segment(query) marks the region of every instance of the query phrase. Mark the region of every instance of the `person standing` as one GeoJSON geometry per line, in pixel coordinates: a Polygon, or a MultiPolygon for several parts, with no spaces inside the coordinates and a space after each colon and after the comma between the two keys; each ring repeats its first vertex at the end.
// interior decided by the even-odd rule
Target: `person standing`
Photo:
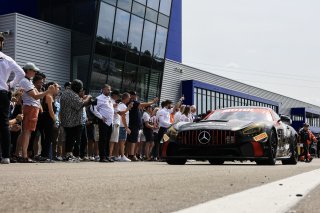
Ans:
{"type": "Polygon", "coordinates": [[[123,113],[121,113],[120,118],[119,140],[119,146],[118,146],[120,150],[117,154],[120,152],[120,157],[119,155],[118,161],[123,162],[131,162],[131,160],[127,158],[124,154],[125,150],[125,144],[127,137],[127,135],[131,133],[131,132],[128,126],[129,122],[129,109],[130,111],[133,105],[128,103],[130,102],[130,94],[128,93],[123,93],[122,96],[121,102],[119,103],[118,110],[123,113]],[[128,104],[128,108],[127,106],[128,104]]]}
{"type": "Polygon", "coordinates": [[[312,158],[309,152],[310,146],[310,145],[312,142],[312,141],[316,143],[318,142],[316,138],[313,134],[309,128],[309,124],[308,123],[304,123],[303,126],[304,127],[300,129],[298,133],[298,139],[299,143],[303,143],[303,153],[300,157],[300,159],[301,161],[310,162],[312,161],[312,158]]]}
{"type": "Polygon", "coordinates": [[[32,63],[28,62],[23,68],[25,72],[25,78],[22,79],[19,84],[24,91],[22,98],[23,104],[23,114],[24,118],[23,123],[21,136],[22,158],[19,160],[23,163],[33,163],[34,161],[29,158],[28,153],[28,147],[30,139],[31,134],[36,128],[38,117],[39,110],[41,106],[40,99],[49,94],[53,94],[55,90],[53,85],[49,86],[47,91],[43,92],[39,92],[35,87],[31,80],[39,69],[32,63]]]}
{"type": "Polygon", "coordinates": [[[100,158],[99,162],[112,162],[109,155],[109,157],[107,157],[107,153],[109,153],[109,144],[112,132],[113,125],[114,119],[114,106],[115,106],[112,101],[110,95],[111,90],[111,86],[107,84],[106,83],[102,89],[102,94],[97,97],[97,105],[94,107],[93,112],[99,119],[98,121],[99,131],[99,150],[100,158]]]}
{"type": "MultiPolygon", "coordinates": [[[[54,154],[56,147],[53,145],[57,144],[55,142],[57,138],[56,117],[55,112],[56,114],[57,110],[55,103],[55,97],[58,95],[59,91],[59,85],[55,82],[49,82],[46,86],[54,85],[55,89],[53,94],[49,94],[44,97],[43,102],[43,114],[42,114],[44,134],[44,145],[42,148],[42,152],[41,156],[45,158],[48,163],[50,161],[50,147],[52,147],[52,150],[54,154]]],[[[55,153],[54,155],[51,155],[51,156],[55,157],[55,153]]]]}
{"type": "Polygon", "coordinates": [[[146,160],[150,161],[151,159],[151,152],[153,148],[154,145],[153,130],[155,127],[151,119],[152,114],[153,110],[152,106],[148,106],[145,108],[145,112],[143,114],[143,134],[144,134],[146,139],[145,148],[145,152],[146,160]]]}
{"type": "Polygon", "coordinates": [[[10,149],[11,139],[9,127],[9,109],[11,97],[10,89],[15,87],[24,77],[25,74],[19,65],[10,57],[4,54],[2,51],[4,44],[4,36],[0,32],[0,71],[1,69],[0,76],[0,133],[2,137],[1,143],[2,153],[2,157],[1,164],[10,164],[10,149]],[[15,72],[15,77],[12,81],[8,82],[11,72],[15,72]]]}
{"type": "Polygon", "coordinates": [[[70,89],[68,88],[63,92],[60,99],[60,104],[61,110],[60,112],[61,124],[64,128],[66,138],[65,147],[66,157],[65,155],[65,160],[69,162],[76,162],[77,160],[73,155],[73,149],[75,144],[80,144],[81,140],[82,127],[83,121],[83,107],[91,104],[91,96],[89,95],[84,96],[81,100],[80,94],[83,89],[83,84],[81,80],[76,79],[71,82],[70,89]]]}
{"type": "Polygon", "coordinates": [[[129,157],[132,161],[136,161],[138,160],[136,156],[135,155],[135,145],[138,141],[139,131],[142,125],[142,120],[141,109],[156,103],[158,102],[158,98],[154,98],[153,101],[152,101],[145,103],[140,103],[137,99],[137,94],[134,90],[130,92],[131,100],[133,106],[129,113],[129,128],[132,132],[128,135],[127,140],[129,147],[128,146],[129,157]]]}

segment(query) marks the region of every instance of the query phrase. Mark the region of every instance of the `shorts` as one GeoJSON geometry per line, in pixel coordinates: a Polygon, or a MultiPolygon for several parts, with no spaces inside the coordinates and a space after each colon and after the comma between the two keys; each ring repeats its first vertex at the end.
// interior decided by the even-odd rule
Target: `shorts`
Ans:
{"type": "Polygon", "coordinates": [[[139,142],[145,142],[146,140],[146,138],[144,134],[143,130],[139,130],[138,141],[139,142]]]}
{"type": "Polygon", "coordinates": [[[153,130],[149,128],[144,128],[143,131],[143,133],[145,137],[145,141],[148,142],[153,142],[154,138],[153,137],[153,130]]]}
{"type": "Polygon", "coordinates": [[[94,124],[90,124],[86,126],[87,130],[87,136],[88,140],[95,141],[96,141],[95,129],[95,125],[94,124]]]}
{"type": "Polygon", "coordinates": [[[120,127],[119,124],[114,124],[113,127],[112,133],[110,138],[110,142],[113,142],[118,143],[119,139],[119,131],[120,127]]]}
{"type": "Polygon", "coordinates": [[[139,128],[130,128],[129,126],[130,131],[131,129],[131,134],[127,135],[127,142],[133,143],[137,143],[138,142],[139,132],[139,128]]]}
{"type": "Polygon", "coordinates": [[[127,139],[127,133],[125,127],[120,127],[119,132],[119,141],[126,141],[127,139]]]}
{"type": "Polygon", "coordinates": [[[23,116],[24,116],[23,120],[23,124],[22,129],[25,131],[34,131],[36,130],[38,118],[39,108],[32,106],[24,105],[23,108],[23,116]]]}

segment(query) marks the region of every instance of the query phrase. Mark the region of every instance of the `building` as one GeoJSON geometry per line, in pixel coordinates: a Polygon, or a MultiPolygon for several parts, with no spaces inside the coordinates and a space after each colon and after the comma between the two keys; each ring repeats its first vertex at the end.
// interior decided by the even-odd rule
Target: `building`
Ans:
{"type": "Polygon", "coordinates": [[[182,0],[29,0],[25,1],[11,0],[3,0],[4,7],[0,7],[0,31],[9,31],[4,52],[12,56],[21,65],[28,61],[33,61],[48,74],[48,80],[56,80],[60,83],[76,78],[81,79],[92,95],[98,94],[103,84],[108,83],[115,89],[122,91],[136,90],[142,100],[149,100],[156,96],[166,99],[177,101],[182,94],[186,97],[186,104],[197,106],[198,114],[223,107],[245,105],[270,107],[279,113],[292,116],[293,126],[297,129],[301,127],[304,122],[309,122],[314,132],[320,132],[320,107],[277,94],[182,64],[182,0]]]}

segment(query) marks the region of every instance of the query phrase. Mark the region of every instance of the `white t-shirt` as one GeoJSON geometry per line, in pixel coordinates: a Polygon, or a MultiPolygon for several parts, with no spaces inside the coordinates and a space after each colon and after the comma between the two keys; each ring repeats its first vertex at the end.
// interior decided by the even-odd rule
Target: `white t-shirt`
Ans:
{"type": "Polygon", "coordinates": [[[174,118],[174,123],[178,123],[180,120],[180,118],[182,114],[179,110],[178,112],[175,113],[174,118]]]}
{"type": "Polygon", "coordinates": [[[24,78],[20,81],[19,85],[24,91],[22,96],[23,104],[24,105],[33,106],[39,108],[40,108],[40,99],[36,100],[27,93],[35,89],[35,87],[31,81],[32,80],[26,79],[28,78],[24,78]]]}
{"type": "Polygon", "coordinates": [[[143,115],[142,119],[144,123],[145,122],[148,121],[146,122],[151,122],[150,119],[151,118],[149,114],[150,113],[144,112],[143,115]]]}
{"type": "Polygon", "coordinates": [[[179,121],[182,122],[193,122],[193,119],[191,114],[190,114],[187,116],[183,114],[180,116],[180,117],[179,121]]]}
{"type": "MultiPolygon", "coordinates": [[[[124,103],[120,103],[118,106],[119,113],[120,112],[122,112],[126,110],[127,108],[127,107],[124,103]]],[[[128,126],[129,122],[129,112],[126,112],[125,114],[127,126],[128,126]]],[[[120,127],[125,127],[120,116],[119,115],[120,119],[120,127]]]]}
{"type": "MultiPolygon", "coordinates": [[[[119,109],[120,108],[116,107],[114,109],[114,125],[120,125],[120,121],[121,119],[119,113],[118,115],[119,109]]],[[[117,103],[112,99],[111,98],[112,104],[113,104],[117,103]]]]}
{"type": "Polygon", "coordinates": [[[162,127],[166,128],[170,127],[171,123],[170,122],[170,110],[166,109],[167,108],[163,108],[157,112],[157,117],[159,120],[159,126],[162,127]]]}

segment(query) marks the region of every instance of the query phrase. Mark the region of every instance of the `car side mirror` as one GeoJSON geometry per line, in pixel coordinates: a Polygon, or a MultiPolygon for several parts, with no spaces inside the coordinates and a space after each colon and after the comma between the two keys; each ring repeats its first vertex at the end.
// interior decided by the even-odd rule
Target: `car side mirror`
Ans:
{"type": "Polygon", "coordinates": [[[289,116],[283,115],[281,115],[280,120],[281,121],[289,125],[293,124],[292,123],[292,120],[289,116]]]}

